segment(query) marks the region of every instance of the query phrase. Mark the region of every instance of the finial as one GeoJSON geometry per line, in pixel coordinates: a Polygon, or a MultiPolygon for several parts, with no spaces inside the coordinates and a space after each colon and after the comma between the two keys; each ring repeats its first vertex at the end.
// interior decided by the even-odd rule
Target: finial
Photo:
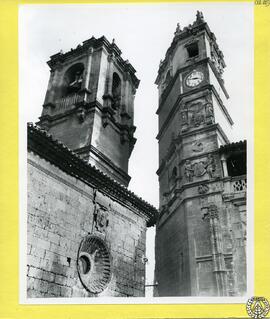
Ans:
{"type": "Polygon", "coordinates": [[[112,44],[115,44],[115,38],[112,39],[112,44]]]}
{"type": "Polygon", "coordinates": [[[176,35],[180,33],[181,31],[180,23],[177,23],[176,30],[174,34],[176,35]]]}
{"type": "Polygon", "coordinates": [[[199,22],[204,22],[204,20],[203,13],[201,11],[197,11],[196,17],[196,21],[199,22]]]}

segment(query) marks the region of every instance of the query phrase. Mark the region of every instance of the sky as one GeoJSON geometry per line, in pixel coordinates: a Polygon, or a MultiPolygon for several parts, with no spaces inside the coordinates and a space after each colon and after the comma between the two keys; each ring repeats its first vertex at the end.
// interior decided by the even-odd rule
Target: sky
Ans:
{"type": "MultiPolygon", "coordinates": [[[[20,118],[21,128],[25,122],[36,122],[41,113],[50,73],[46,63],[50,56],[62,50],[66,52],[92,36],[99,37],[105,35],[110,42],[114,37],[116,45],[121,49],[123,59],[129,61],[137,71],[136,75],[141,81],[136,94],[135,103],[134,120],[137,127],[135,134],[137,141],[130,159],[129,174],[132,178],[128,188],[158,208],[158,195],[159,189],[156,171],[158,167],[158,143],[155,137],[158,132],[158,119],[155,113],[158,107],[158,93],[155,81],[160,60],[164,58],[166,51],[170,45],[178,22],[182,28],[195,20],[197,10],[202,11],[205,19],[211,30],[215,33],[219,47],[223,52],[226,66],[223,77],[225,81],[225,86],[230,96],[229,101],[223,101],[234,122],[234,141],[249,138],[251,134],[253,123],[253,3],[227,3],[184,3],[142,4],[85,5],[21,5],[19,13],[19,58],[20,118]]],[[[149,284],[153,281],[154,258],[154,228],[148,230],[147,241],[147,256],[149,260],[147,267],[147,280],[149,284]]]]}

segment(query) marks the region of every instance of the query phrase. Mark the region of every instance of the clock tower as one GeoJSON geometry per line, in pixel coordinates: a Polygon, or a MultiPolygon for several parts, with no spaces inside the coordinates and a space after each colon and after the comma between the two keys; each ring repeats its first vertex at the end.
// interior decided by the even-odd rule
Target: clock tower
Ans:
{"type": "Polygon", "coordinates": [[[223,54],[218,45],[214,34],[210,29],[201,12],[197,12],[195,23],[181,29],[178,23],[171,45],[160,64],[156,82],[159,93],[159,104],[157,112],[159,120],[159,131],[157,137],[159,144],[159,167],[157,172],[160,186],[160,212],[156,232],[156,265],[155,274],[157,286],[156,295],[161,296],[232,296],[245,294],[246,289],[245,246],[243,233],[236,241],[235,220],[241,225],[241,213],[236,205],[229,203],[224,190],[227,173],[220,150],[230,143],[233,122],[226,108],[226,102],[229,97],[222,76],[225,65],[223,54]]]}

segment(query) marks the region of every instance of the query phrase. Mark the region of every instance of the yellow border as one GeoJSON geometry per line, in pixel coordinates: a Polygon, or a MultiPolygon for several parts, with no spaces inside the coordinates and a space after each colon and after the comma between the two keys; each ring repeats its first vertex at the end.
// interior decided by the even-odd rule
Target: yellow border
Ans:
{"type": "MultiPolygon", "coordinates": [[[[226,305],[74,305],[51,305],[47,306],[35,305],[19,305],[18,272],[18,143],[18,5],[26,3],[56,3],[56,1],[38,1],[0,0],[0,7],[0,98],[0,139],[1,143],[0,176],[0,319],[9,318],[57,319],[66,318],[118,318],[196,318],[247,317],[244,304],[226,305]]],[[[270,181],[270,145],[269,141],[270,135],[270,85],[269,81],[270,61],[270,38],[269,34],[270,18],[270,6],[258,5],[254,7],[255,17],[255,167],[255,294],[266,297],[270,302],[270,263],[269,259],[270,245],[270,198],[268,181],[270,181]]],[[[57,3],[74,3],[74,0],[58,0],[57,3]]],[[[75,3],[90,3],[82,0],[75,3]]],[[[101,4],[107,1],[94,1],[101,4]]]]}

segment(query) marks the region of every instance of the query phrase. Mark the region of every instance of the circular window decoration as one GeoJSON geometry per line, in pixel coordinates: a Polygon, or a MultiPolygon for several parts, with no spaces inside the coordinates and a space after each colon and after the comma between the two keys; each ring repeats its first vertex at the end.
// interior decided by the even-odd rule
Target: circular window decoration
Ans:
{"type": "Polygon", "coordinates": [[[89,235],[82,240],[81,244],[78,252],[77,265],[79,277],[84,287],[89,291],[93,293],[99,293],[103,291],[107,286],[110,281],[111,277],[111,259],[110,255],[109,250],[107,246],[103,240],[96,236],[89,235]]]}

